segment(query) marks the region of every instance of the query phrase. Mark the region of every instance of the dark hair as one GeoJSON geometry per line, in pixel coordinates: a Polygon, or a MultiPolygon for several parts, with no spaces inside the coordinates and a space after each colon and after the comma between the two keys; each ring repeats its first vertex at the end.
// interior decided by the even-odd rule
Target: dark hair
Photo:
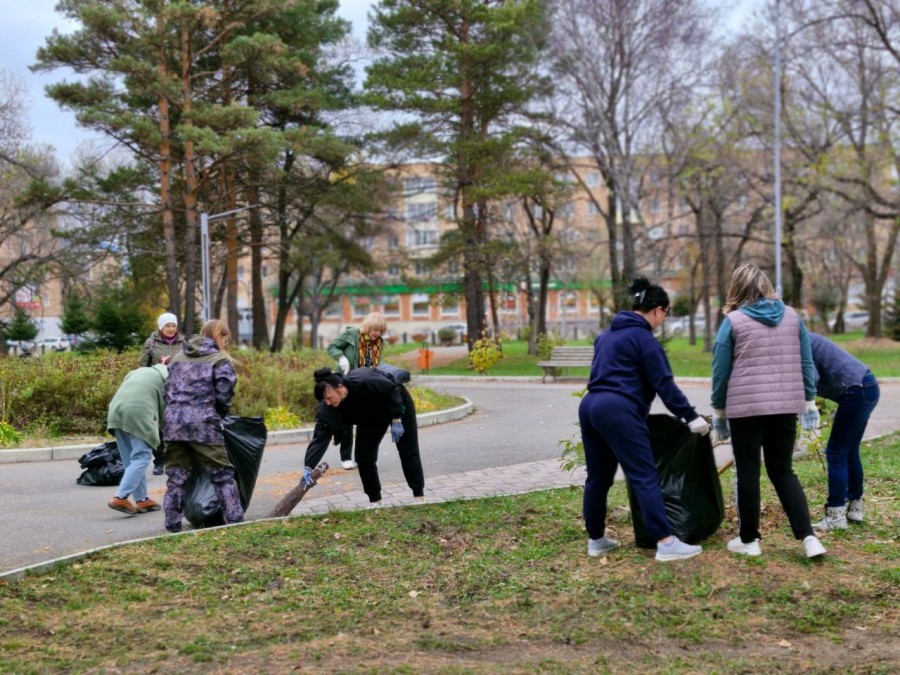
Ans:
{"type": "Polygon", "coordinates": [[[334,389],[344,383],[341,375],[332,371],[328,366],[315,371],[313,375],[315,381],[314,392],[315,399],[322,402],[324,395],[324,389],[326,385],[334,389]]]}
{"type": "Polygon", "coordinates": [[[660,286],[650,283],[646,277],[641,276],[634,279],[629,289],[632,301],[632,310],[636,311],[649,312],[658,307],[668,309],[670,302],[667,292],[660,286]]]}

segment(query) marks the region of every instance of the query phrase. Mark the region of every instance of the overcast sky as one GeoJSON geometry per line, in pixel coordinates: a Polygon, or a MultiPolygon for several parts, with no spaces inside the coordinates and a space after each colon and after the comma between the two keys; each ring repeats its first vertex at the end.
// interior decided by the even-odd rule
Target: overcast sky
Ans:
{"type": "MultiPolygon", "coordinates": [[[[77,127],[73,114],[62,110],[43,94],[45,85],[72,77],[68,71],[60,70],[49,73],[32,74],[27,67],[35,62],[35,54],[55,28],[64,33],[72,32],[75,28],[54,11],[57,0],[4,0],[4,17],[0,23],[0,67],[25,83],[27,89],[29,118],[32,139],[33,143],[53,146],[61,163],[65,164],[79,144],[90,141],[92,134],[77,127]]],[[[373,0],[340,0],[339,14],[352,22],[354,34],[364,40],[368,11],[373,0]]],[[[761,5],[764,0],[739,0],[738,4],[747,7],[761,5]]],[[[743,16],[744,10],[737,10],[743,16]]]]}

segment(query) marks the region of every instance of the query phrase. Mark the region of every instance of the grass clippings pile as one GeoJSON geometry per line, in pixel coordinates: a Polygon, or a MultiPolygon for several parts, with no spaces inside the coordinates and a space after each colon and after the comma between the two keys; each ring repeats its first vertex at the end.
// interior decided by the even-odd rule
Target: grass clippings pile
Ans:
{"type": "MultiPolygon", "coordinates": [[[[624,486],[613,487],[610,530],[625,546],[602,559],[587,558],[579,489],[552,490],[513,497],[303,517],[171,537],[105,552],[74,566],[0,586],[0,672],[158,672],[278,673],[283,672],[609,672],[632,673],[836,672],[891,673],[900,670],[900,569],[897,543],[900,434],[865,445],[867,523],[823,538],[829,554],[819,563],[805,559],[767,482],[763,479],[763,556],[743,559],[727,553],[724,543],[734,534],[733,509],[700,557],[675,563],[656,563],[651,552],[634,548],[624,486]]],[[[796,463],[816,516],[825,498],[824,473],[815,456],[796,463]]],[[[733,501],[728,473],[722,479],[727,504],[733,501]]]]}

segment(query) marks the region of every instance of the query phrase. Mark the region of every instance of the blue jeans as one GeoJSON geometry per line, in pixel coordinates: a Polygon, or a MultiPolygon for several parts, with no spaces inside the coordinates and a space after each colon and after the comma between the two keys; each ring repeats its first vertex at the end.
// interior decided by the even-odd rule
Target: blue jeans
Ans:
{"type": "Polygon", "coordinates": [[[868,372],[860,385],[848,387],[837,401],[838,407],[826,450],[826,455],[828,470],[828,493],[827,507],[841,507],[849,500],[861,500],[863,493],[863,469],[860,456],[860,444],[871,414],[879,401],[880,389],[875,376],[868,372]]]}
{"type": "Polygon", "coordinates": [[[135,501],[145,501],[148,496],[147,490],[146,471],[152,460],[153,448],[143,440],[131,434],[120,429],[115,429],[114,433],[119,451],[125,470],[116,493],[117,498],[126,499],[130,494],[134,496],[135,501]]]}

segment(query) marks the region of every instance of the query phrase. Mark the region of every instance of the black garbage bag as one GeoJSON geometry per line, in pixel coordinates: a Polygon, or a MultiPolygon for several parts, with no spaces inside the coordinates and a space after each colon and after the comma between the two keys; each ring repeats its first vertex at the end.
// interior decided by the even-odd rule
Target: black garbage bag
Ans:
{"type": "MultiPolygon", "coordinates": [[[[721,486],[709,435],[701,436],[690,431],[687,425],[672,416],[659,414],[648,416],[651,441],[667,516],[675,535],[687,543],[695,544],[715,533],[724,519],[724,505],[721,486]]],[[[636,545],[642,548],[656,548],[657,541],[648,534],[642,513],[632,488],[628,484],[627,489],[631,509],[636,545]]]]}
{"type": "Polygon", "coordinates": [[[124,467],[115,441],[110,441],[95,447],[81,457],[78,461],[83,470],[81,474],[76,480],[76,484],[90,486],[118,486],[124,474],[124,467]]]}
{"type": "Polygon", "coordinates": [[[410,372],[402,368],[381,362],[375,369],[383,373],[393,380],[396,384],[404,384],[410,382],[411,378],[410,372]]]}
{"type": "MultiPolygon", "coordinates": [[[[267,438],[267,432],[263,418],[247,418],[230,415],[223,420],[224,439],[226,451],[231,462],[235,469],[235,479],[239,490],[242,507],[246,510],[250,503],[255,487],[267,438]]],[[[224,524],[224,519],[221,507],[206,469],[202,467],[194,467],[192,474],[185,487],[185,517],[196,527],[210,527],[224,524]]]]}

